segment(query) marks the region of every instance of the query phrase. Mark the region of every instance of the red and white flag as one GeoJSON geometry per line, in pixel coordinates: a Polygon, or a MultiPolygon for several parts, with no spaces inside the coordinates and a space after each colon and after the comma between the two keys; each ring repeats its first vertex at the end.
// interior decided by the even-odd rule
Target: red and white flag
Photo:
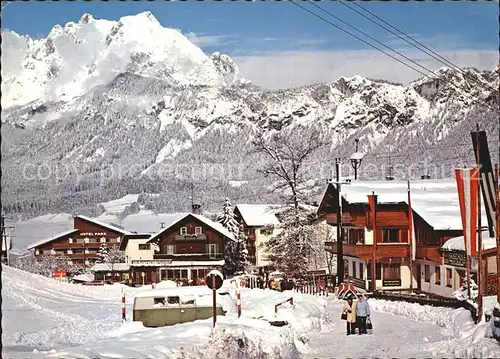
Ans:
{"type": "Polygon", "coordinates": [[[408,222],[409,220],[408,227],[409,240],[410,246],[411,254],[411,258],[414,262],[416,259],[416,238],[414,222],[412,206],[411,205],[410,186],[410,182],[408,179],[408,222]]]}
{"type": "Polygon", "coordinates": [[[477,256],[477,235],[478,209],[479,172],[478,168],[471,168],[469,169],[456,169],[455,171],[462,221],[466,254],[473,256],[477,256]]]}
{"type": "Polygon", "coordinates": [[[377,248],[377,234],[376,217],[377,197],[373,192],[372,195],[368,195],[369,209],[370,209],[372,225],[373,237],[373,248],[375,252],[377,248]]]}

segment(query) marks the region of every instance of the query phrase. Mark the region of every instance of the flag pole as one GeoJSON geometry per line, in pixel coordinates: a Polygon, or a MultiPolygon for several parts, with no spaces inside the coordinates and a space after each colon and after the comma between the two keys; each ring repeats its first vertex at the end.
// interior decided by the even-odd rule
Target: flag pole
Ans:
{"type": "Polygon", "coordinates": [[[410,248],[409,246],[409,256],[410,276],[410,294],[413,293],[413,241],[415,240],[413,237],[413,225],[412,221],[413,215],[411,206],[410,187],[410,180],[407,181],[408,185],[408,221],[409,221],[408,225],[409,231],[408,230],[410,248]]]}
{"type": "Polygon", "coordinates": [[[496,246],[497,244],[496,251],[497,275],[497,302],[500,303],[500,245],[500,199],[499,176],[499,167],[497,163],[495,166],[495,184],[496,206],[496,246]]]}
{"type": "Polygon", "coordinates": [[[477,256],[477,260],[478,300],[478,317],[480,322],[482,318],[483,308],[483,290],[482,255],[482,248],[481,207],[481,195],[482,185],[480,167],[479,135],[479,124],[476,124],[476,164],[479,178],[477,198],[478,206],[478,217],[477,221],[478,227],[477,241],[478,245],[477,256]]]}

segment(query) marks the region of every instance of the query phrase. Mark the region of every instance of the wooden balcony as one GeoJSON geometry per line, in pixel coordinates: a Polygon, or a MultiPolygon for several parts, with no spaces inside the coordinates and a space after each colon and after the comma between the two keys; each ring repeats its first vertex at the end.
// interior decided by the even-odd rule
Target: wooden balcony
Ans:
{"type": "MultiPolygon", "coordinates": [[[[409,243],[378,243],[376,252],[375,253],[375,258],[378,259],[394,257],[407,257],[409,254],[409,243]]],[[[373,257],[373,252],[374,250],[373,245],[355,244],[343,244],[343,255],[361,258],[365,260],[371,260],[373,257]]],[[[334,254],[337,254],[337,242],[325,242],[325,250],[334,254]]]]}
{"type": "Polygon", "coordinates": [[[207,240],[207,238],[206,234],[188,234],[184,235],[176,235],[175,238],[176,241],[202,241],[207,240]]]}
{"type": "Polygon", "coordinates": [[[438,263],[442,262],[441,261],[441,255],[439,251],[440,247],[441,246],[417,246],[416,251],[416,258],[419,259],[425,259],[438,263]]]}
{"type": "MultiPolygon", "coordinates": [[[[65,248],[63,249],[78,248],[99,248],[103,243],[99,242],[77,243],[70,243],[66,242],[64,243],[55,243],[51,246],[55,249],[60,249],[65,248]]],[[[105,244],[110,247],[113,246],[118,246],[121,244],[117,242],[106,242],[103,244],[105,244]]]]}
{"type": "Polygon", "coordinates": [[[222,260],[223,258],[223,253],[216,253],[212,254],[206,253],[185,253],[181,254],[154,254],[153,259],[167,259],[175,261],[201,261],[222,260]]]}

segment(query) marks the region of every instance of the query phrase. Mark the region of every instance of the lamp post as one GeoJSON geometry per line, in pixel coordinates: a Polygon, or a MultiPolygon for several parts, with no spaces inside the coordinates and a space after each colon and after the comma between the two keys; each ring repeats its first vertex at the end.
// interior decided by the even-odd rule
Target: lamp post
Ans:
{"type": "Polygon", "coordinates": [[[353,167],[354,171],[354,179],[357,180],[357,176],[358,170],[361,164],[363,158],[363,154],[358,152],[359,139],[355,139],[356,146],[356,150],[354,154],[352,155],[350,159],[351,165],[353,167]]]}

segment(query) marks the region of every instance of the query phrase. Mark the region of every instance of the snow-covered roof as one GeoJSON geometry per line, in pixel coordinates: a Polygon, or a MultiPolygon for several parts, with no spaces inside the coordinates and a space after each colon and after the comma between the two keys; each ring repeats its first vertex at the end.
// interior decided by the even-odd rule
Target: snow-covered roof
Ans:
{"type": "Polygon", "coordinates": [[[191,216],[195,218],[201,222],[214,229],[226,237],[232,240],[236,240],[233,233],[229,232],[226,228],[219,223],[215,222],[204,216],[196,214],[190,213],[186,213],[182,214],[175,214],[174,218],[177,219],[168,224],[161,230],[155,234],[151,236],[151,240],[155,239],[168,230],[173,226],[187,217],[191,216]]]}
{"type": "MultiPolygon", "coordinates": [[[[441,246],[441,250],[446,251],[465,251],[464,235],[463,236],[455,237],[448,240],[441,246]]],[[[485,250],[493,248],[496,248],[496,239],[489,236],[489,231],[482,231],[482,249],[485,250]]],[[[478,248],[477,235],[475,239],[476,241],[476,248],[478,248]]]]}
{"type": "Polygon", "coordinates": [[[81,215],[77,215],[76,218],[80,218],[86,221],[92,222],[100,226],[104,227],[121,234],[131,234],[131,232],[104,222],[85,216],[81,215]]]}
{"type": "Polygon", "coordinates": [[[36,242],[27,247],[28,250],[30,250],[58,239],[67,235],[72,234],[79,231],[78,229],[72,229],[55,235],[50,237],[36,242]]]}
{"type": "Polygon", "coordinates": [[[247,226],[255,227],[259,227],[273,224],[275,225],[280,223],[276,216],[276,212],[283,206],[281,205],[259,204],[238,204],[234,207],[238,210],[247,226]]]}
{"type": "Polygon", "coordinates": [[[222,266],[225,264],[225,260],[211,261],[200,261],[196,260],[184,261],[176,261],[154,260],[142,260],[138,261],[133,259],[131,266],[134,267],[179,267],[202,266],[222,266]]]}
{"type": "Polygon", "coordinates": [[[130,269],[130,264],[124,263],[113,263],[115,264],[107,263],[97,263],[89,269],[91,270],[90,271],[127,271],[130,269]]]}
{"type": "MultiPolygon", "coordinates": [[[[456,181],[455,179],[442,179],[438,180],[415,180],[410,182],[411,192],[411,199],[412,209],[436,230],[443,229],[462,229],[462,223],[456,181]]],[[[343,198],[350,203],[368,203],[368,195],[373,192],[377,195],[378,203],[387,203],[408,202],[407,181],[355,181],[347,185],[343,185],[341,189],[343,198]]],[[[482,223],[487,223],[486,214],[483,200],[482,223]]]]}

